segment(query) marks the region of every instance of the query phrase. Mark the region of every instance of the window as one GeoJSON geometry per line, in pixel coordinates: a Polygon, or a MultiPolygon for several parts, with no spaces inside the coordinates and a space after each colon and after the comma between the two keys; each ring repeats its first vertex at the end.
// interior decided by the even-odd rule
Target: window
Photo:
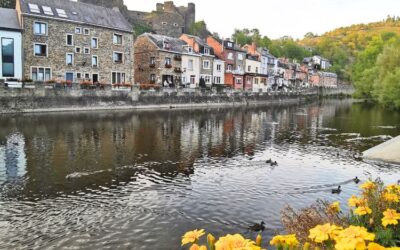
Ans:
{"type": "Polygon", "coordinates": [[[125,73],[121,72],[112,72],[112,84],[116,84],[125,83],[125,73]]]}
{"type": "Polygon", "coordinates": [[[220,84],[221,82],[221,77],[214,77],[214,83],[216,84],[220,84]]]}
{"type": "Polygon", "coordinates": [[[53,16],[54,14],[51,8],[47,6],[42,6],[42,7],[44,14],[48,15],[53,16]]]}
{"type": "Polygon", "coordinates": [[[210,61],[208,60],[204,60],[203,63],[203,69],[210,69],[210,61]]]}
{"type": "Polygon", "coordinates": [[[188,52],[191,53],[193,52],[193,48],[189,46],[188,48],[188,52]]]}
{"type": "Polygon", "coordinates": [[[227,65],[227,71],[230,72],[233,70],[233,66],[231,65],[227,65]]]}
{"type": "Polygon", "coordinates": [[[258,84],[259,83],[259,79],[258,78],[254,78],[254,84],[258,84]]]}
{"type": "Polygon", "coordinates": [[[195,84],[196,82],[195,83],[196,78],[195,75],[191,75],[190,78],[190,84],[195,84]]]}
{"type": "Polygon", "coordinates": [[[98,47],[98,38],[92,38],[91,41],[91,47],[97,49],[98,47]]]}
{"type": "Polygon", "coordinates": [[[217,71],[219,71],[220,73],[222,66],[221,64],[217,64],[216,69],[217,67],[217,71]]]}
{"type": "Polygon", "coordinates": [[[90,54],[90,49],[88,47],[84,47],[84,54],[90,54]]]}
{"type": "Polygon", "coordinates": [[[92,56],[92,67],[98,67],[98,56],[92,56]]]}
{"type": "Polygon", "coordinates": [[[113,37],[113,44],[118,45],[122,45],[122,41],[123,39],[122,35],[116,34],[114,34],[113,37]]]}
{"type": "Polygon", "coordinates": [[[84,30],[84,35],[89,35],[90,33],[90,29],[86,28],[84,28],[83,32],[84,30]]]}
{"type": "Polygon", "coordinates": [[[188,68],[189,70],[193,70],[193,59],[189,59],[188,62],[188,68]]]}
{"type": "Polygon", "coordinates": [[[162,22],[162,25],[167,25],[167,22],[162,22]]]}
{"type": "Polygon", "coordinates": [[[86,73],[84,74],[85,78],[86,79],[91,79],[90,74],[91,73],[86,73]]]}
{"type": "Polygon", "coordinates": [[[47,45],[45,44],[34,44],[34,55],[37,56],[45,56],[43,57],[47,56],[47,45]]]}
{"type": "Polygon", "coordinates": [[[256,73],[258,73],[258,67],[256,67],[256,73]]]}
{"type": "Polygon", "coordinates": [[[67,14],[66,14],[65,10],[61,9],[57,9],[56,7],[56,11],[59,17],[68,18],[67,14]]]}
{"type": "Polygon", "coordinates": [[[165,60],[165,65],[172,65],[172,62],[170,57],[166,57],[165,60]]]}
{"type": "Polygon", "coordinates": [[[150,80],[151,82],[155,82],[156,80],[156,75],[155,74],[151,74],[150,76],[150,80]]]}
{"type": "Polygon", "coordinates": [[[236,80],[236,84],[242,84],[242,79],[240,78],[235,78],[236,80]]]}
{"type": "Polygon", "coordinates": [[[73,40],[73,35],[71,34],[67,34],[66,37],[66,45],[69,46],[73,46],[74,41],[73,40]]]}
{"type": "Polygon", "coordinates": [[[233,47],[233,43],[231,42],[229,42],[227,43],[228,47],[233,47]]]}
{"type": "Polygon", "coordinates": [[[118,52],[114,52],[113,55],[113,59],[114,63],[123,63],[123,53],[118,52]]]}
{"type": "Polygon", "coordinates": [[[31,67],[31,79],[34,81],[46,81],[51,80],[51,68],[37,67],[31,67]]]}
{"type": "Polygon", "coordinates": [[[205,83],[207,84],[211,84],[211,76],[205,76],[204,80],[205,78],[205,83]]]}
{"type": "Polygon", "coordinates": [[[150,63],[151,65],[155,65],[155,57],[150,57],[150,63]]]}
{"type": "Polygon", "coordinates": [[[208,48],[204,48],[204,54],[209,55],[210,53],[210,49],[208,48]]]}
{"type": "Polygon", "coordinates": [[[229,53],[227,58],[230,60],[233,60],[233,53],[229,52],[231,53],[229,53]]]}
{"type": "Polygon", "coordinates": [[[75,49],[75,53],[82,53],[82,51],[81,47],[76,47],[75,49]]]}
{"type": "Polygon", "coordinates": [[[163,47],[165,49],[170,49],[170,46],[169,42],[165,41],[164,40],[163,47]]]}
{"type": "Polygon", "coordinates": [[[251,66],[248,66],[248,72],[251,72],[251,66]]]}
{"type": "Polygon", "coordinates": [[[47,23],[39,22],[34,22],[34,34],[37,35],[47,35],[47,23]]]}
{"type": "Polygon", "coordinates": [[[33,4],[29,3],[28,5],[30,10],[30,12],[35,13],[39,13],[40,15],[40,11],[39,8],[37,4],[33,4]]]}
{"type": "Polygon", "coordinates": [[[174,27],[178,27],[179,25],[176,23],[173,24],[174,27]]]}
{"type": "Polygon", "coordinates": [[[82,73],[76,73],[76,77],[77,79],[81,79],[82,77],[82,73]]]}
{"type": "Polygon", "coordinates": [[[238,54],[238,60],[243,60],[243,54],[238,54]]]}
{"type": "Polygon", "coordinates": [[[81,34],[82,32],[82,28],[80,27],[76,27],[75,30],[76,35],[77,34],[81,34]]]}
{"type": "Polygon", "coordinates": [[[1,41],[1,45],[2,65],[2,71],[3,77],[14,77],[15,74],[14,69],[14,39],[10,38],[2,38],[1,41]]]}
{"type": "Polygon", "coordinates": [[[73,64],[74,54],[70,53],[67,53],[66,56],[66,64],[70,66],[74,65],[73,64]]]}

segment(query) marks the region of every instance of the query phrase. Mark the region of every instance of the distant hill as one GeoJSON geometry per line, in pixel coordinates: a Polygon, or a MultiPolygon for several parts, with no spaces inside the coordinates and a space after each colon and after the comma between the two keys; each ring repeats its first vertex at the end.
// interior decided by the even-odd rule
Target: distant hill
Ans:
{"type": "Polygon", "coordinates": [[[312,33],[308,33],[303,39],[298,42],[302,45],[313,48],[317,48],[322,46],[326,43],[334,43],[334,44],[347,47],[350,51],[353,56],[356,52],[365,49],[368,44],[374,36],[380,35],[383,33],[393,33],[400,34],[400,17],[389,17],[383,21],[366,24],[358,24],[352,25],[348,27],[344,27],[338,28],[332,31],[327,32],[320,36],[313,35],[312,33]]]}

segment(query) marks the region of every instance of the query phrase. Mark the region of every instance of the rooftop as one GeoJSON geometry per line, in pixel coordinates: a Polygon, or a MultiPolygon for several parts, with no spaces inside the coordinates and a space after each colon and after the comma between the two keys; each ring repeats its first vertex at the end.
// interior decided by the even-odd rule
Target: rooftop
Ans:
{"type": "Polygon", "coordinates": [[[0,21],[0,29],[13,30],[21,30],[21,28],[18,19],[17,13],[15,9],[12,9],[0,8],[0,14],[2,21],[1,23],[0,21]]]}
{"type": "Polygon", "coordinates": [[[181,53],[187,53],[187,52],[184,48],[184,46],[188,44],[184,41],[177,38],[170,37],[166,36],[148,33],[146,33],[141,36],[145,36],[147,37],[160,49],[166,50],[165,49],[163,44],[168,43],[169,48],[168,50],[172,52],[181,53]]]}
{"type": "Polygon", "coordinates": [[[21,4],[21,10],[23,14],[27,14],[39,16],[46,18],[52,18],[63,19],[67,21],[81,23],[113,29],[129,32],[132,32],[132,27],[119,11],[118,11],[103,7],[69,0],[19,0],[21,4]]]}

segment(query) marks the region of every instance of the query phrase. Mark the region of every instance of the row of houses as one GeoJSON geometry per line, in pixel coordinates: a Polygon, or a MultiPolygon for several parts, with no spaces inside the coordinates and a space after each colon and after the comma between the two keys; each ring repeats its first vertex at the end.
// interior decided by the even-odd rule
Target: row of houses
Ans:
{"type": "Polygon", "coordinates": [[[202,87],[214,85],[228,86],[234,89],[261,91],[270,88],[305,84],[333,86],[337,84],[337,76],[332,73],[320,73],[329,68],[329,62],[321,57],[306,58],[302,65],[273,57],[266,48],[258,48],[254,43],[241,47],[229,40],[224,40],[211,36],[205,39],[185,34],[178,38],[146,33],[134,39],[131,25],[118,10],[74,1],[44,0],[17,0],[16,9],[0,9],[2,20],[0,24],[1,55],[0,79],[18,78],[23,81],[50,82],[62,81],[68,83],[76,82],[100,85],[121,84],[125,85],[136,84],[167,87],[202,87]]]}

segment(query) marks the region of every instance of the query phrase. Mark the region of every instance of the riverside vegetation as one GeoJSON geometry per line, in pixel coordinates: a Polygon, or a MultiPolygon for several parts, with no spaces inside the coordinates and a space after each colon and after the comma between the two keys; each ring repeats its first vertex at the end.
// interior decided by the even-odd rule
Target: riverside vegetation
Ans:
{"type": "MultiPolygon", "coordinates": [[[[282,213],[282,220],[286,230],[290,234],[273,236],[269,244],[279,250],[314,249],[360,250],[364,249],[373,250],[382,250],[387,249],[400,250],[400,228],[399,224],[400,218],[400,184],[385,185],[379,180],[374,181],[368,181],[361,185],[362,196],[353,195],[348,201],[350,212],[345,214],[341,212],[340,202],[327,203],[322,201],[317,201],[315,205],[297,212],[288,206],[282,213]]],[[[240,234],[228,235],[219,238],[218,240],[210,233],[204,240],[205,232],[202,228],[185,233],[182,238],[182,246],[188,246],[190,250],[258,250],[265,249],[262,243],[262,236],[258,235],[255,240],[247,239],[240,234]]]]}

